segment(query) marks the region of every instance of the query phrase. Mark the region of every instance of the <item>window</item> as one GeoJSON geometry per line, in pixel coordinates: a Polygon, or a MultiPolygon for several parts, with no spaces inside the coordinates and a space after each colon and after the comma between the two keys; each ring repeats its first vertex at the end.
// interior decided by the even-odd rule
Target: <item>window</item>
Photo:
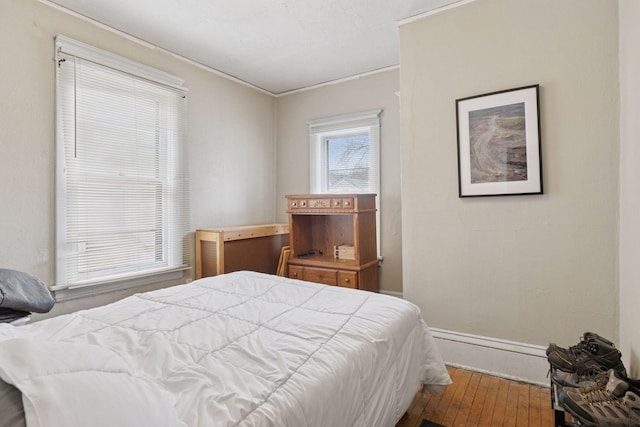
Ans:
{"type": "Polygon", "coordinates": [[[310,132],[311,150],[311,173],[310,180],[312,193],[379,193],[379,117],[381,109],[367,112],[333,117],[308,122],[310,132]]]}
{"type": "Polygon", "coordinates": [[[56,290],[109,283],[185,269],[188,264],[189,201],[186,170],[183,160],[184,125],[186,113],[186,91],[180,79],[59,35],[56,39],[56,141],[57,153],[56,176],[56,290]]]}
{"type": "MultiPolygon", "coordinates": [[[[374,110],[364,112],[338,116],[308,122],[310,135],[310,193],[376,193],[378,231],[380,229],[380,166],[379,153],[380,115],[383,110],[374,110]]],[[[380,254],[380,233],[378,232],[378,254],[380,254]]]]}

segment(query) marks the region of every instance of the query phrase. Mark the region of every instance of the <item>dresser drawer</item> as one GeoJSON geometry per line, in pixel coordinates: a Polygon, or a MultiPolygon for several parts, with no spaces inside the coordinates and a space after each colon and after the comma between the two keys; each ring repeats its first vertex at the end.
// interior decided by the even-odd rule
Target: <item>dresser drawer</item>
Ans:
{"type": "Polygon", "coordinates": [[[354,205],[353,198],[344,198],[340,199],[333,199],[332,202],[332,207],[336,209],[353,209],[354,205]]]}
{"type": "Polygon", "coordinates": [[[308,267],[293,265],[289,265],[289,277],[295,279],[303,280],[318,283],[329,285],[358,289],[358,273],[354,271],[349,271],[326,268],[308,267]]]}
{"type": "Polygon", "coordinates": [[[289,278],[303,280],[303,267],[290,265],[288,266],[289,278]]]}
{"type": "Polygon", "coordinates": [[[330,285],[337,285],[338,270],[317,268],[304,267],[302,275],[303,280],[319,283],[330,285]]]}
{"type": "Polygon", "coordinates": [[[308,207],[312,209],[322,209],[326,210],[331,208],[331,200],[329,199],[324,198],[320,199],[309,199],[308,203],[308,207]]]}
{"type": "Polygon", "coordinates": [[[298,209],[306,209],[308,206],[308,201],[305,199],[292,199],[290,200],[289,201],[289,209],[293,210],[298,209]]]}
{"type": "Polygon", "coordinates": [[[358,289],[357,275],[357,272],[347,271],[340,271],[340,269],[337,273],[337,285],[343,287],[358,289]]]}

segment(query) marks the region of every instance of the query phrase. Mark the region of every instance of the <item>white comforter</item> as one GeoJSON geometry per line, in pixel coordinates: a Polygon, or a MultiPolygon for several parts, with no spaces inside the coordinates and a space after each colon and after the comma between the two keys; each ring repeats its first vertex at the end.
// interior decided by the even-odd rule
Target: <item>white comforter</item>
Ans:
{"type": "Polygon", "coordinates": [[[190,284],[137,295],[109,305],[20,327],[0,325],[0,378],[22,390],[28,426],[56,427],[91,426],[332,426],[393,426],[403,415],[421,383],[437,391],[451,381],[418,307],[401,299],[368,292],[321,285],[250,272],[239,272],[199,280],[190,284]]]}

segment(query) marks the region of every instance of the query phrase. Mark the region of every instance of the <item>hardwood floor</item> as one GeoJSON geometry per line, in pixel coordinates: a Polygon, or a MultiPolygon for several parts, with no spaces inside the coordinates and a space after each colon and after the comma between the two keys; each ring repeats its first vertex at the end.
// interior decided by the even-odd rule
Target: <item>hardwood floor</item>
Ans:
{"type": "Polygon", "coordinates": [[[437,396],[433,396],[427,393],[425,397],[417,393],[408,411],[395,427],[418,427],[424,418],[448,427],[496,427],[503,426],[526,427],[554,427],[554,415],[550,401],[550,389],[460,369],[448,367],[453,383],[437,396]]]}

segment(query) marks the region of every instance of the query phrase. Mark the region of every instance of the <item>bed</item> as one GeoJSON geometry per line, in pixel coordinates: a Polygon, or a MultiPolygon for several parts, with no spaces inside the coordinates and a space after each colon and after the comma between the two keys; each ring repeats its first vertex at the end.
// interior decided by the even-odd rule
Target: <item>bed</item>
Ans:
{"type": "Polygon", "coordinates": [[[449,376],[418,307],[402,299],[364,291],[322,285],[254,272],[241,271],[197,280],[192,283],[128,297],[115,303],[18,327],[0,324],[0,373],[6,397],[0,396],[1,414],[8,415],[7,402],[22,400],[26,426],[95,426],[394,426],[406,411],[420,386],[435,394],[451,382],[449,376]]]}

